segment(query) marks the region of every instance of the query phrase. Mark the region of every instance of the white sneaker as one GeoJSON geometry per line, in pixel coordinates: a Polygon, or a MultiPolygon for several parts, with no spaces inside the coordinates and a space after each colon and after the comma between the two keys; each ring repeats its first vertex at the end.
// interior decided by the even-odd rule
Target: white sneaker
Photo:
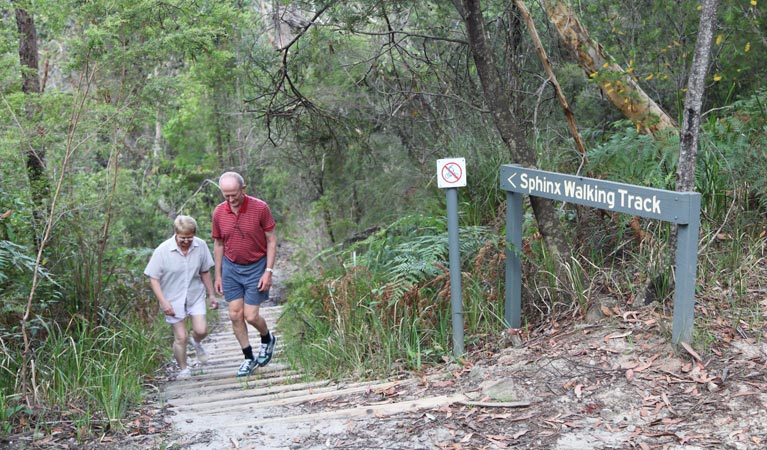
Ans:
{"type": "Polygon", "coordinates": [[[191,378],[191,369],[188,367],[179,372],[176,377],[177,380],[186,380],[190,378],[191,378]]]}
{"type": "Polygon", "coordinates": [[[195,349],[197,359],[201,364],[205,364],[209,361],[209,356],[202,344],[195,342],[193,338],[192,342],[195,349]]]}

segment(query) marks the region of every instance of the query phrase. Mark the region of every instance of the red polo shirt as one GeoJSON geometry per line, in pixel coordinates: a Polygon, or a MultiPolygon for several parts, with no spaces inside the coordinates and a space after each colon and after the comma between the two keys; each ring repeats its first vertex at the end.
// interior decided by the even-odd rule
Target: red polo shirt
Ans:
{"type": "Polygon", "coordinates": [[[212,221],[212,239],[221,239],[224,243],[224,254],[229,260],[238,264],[250,264],[266,256],[266,232],[272,231],[275,227],[275,222],[267,203],[257,198],[246,195],[236,215],[225,200],[214,209],[212,221]]]}

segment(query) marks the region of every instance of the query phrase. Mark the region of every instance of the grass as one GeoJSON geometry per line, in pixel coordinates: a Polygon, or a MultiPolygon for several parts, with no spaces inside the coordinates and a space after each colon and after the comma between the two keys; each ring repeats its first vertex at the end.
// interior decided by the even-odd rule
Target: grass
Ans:
{"type": "MultiPolygon", "coordinates": [[[[165,326],[147,327],[143,324],[132,325],[115,319],[116,327],[96,326],[75,317],[65,328],[55,323],[44,323],[44,335],[35,343],[34,368],[30,378],[34,389],[32,393],[33,407],[24,406],[21,395],[3,396],[0,406],[4,434],[22,430],[27,423],[36,433],[49,434],[53,429],[71,424],[76,428],[78,439],[86,439],[99,432],[122,430],[122,420],[131,408],[141,404],[146,394],[144,383],[164,362],[160,348],[161,335],[167,331],[165,326]]],[[[21,359],[5,348],[2,357],[3,372],[0,378],[0,387],[3,392],[14,392],[19,383],[17,376],[21,359]]]]}

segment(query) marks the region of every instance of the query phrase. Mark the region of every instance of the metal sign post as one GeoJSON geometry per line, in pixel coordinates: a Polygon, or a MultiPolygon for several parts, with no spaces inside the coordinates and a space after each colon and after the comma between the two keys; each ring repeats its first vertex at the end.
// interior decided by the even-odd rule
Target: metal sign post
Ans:
{"type": "Polygon", "coordinates": [[[507,191],[507,261],[506,266],[505,319],[510,328],[519,328],[521,324],[521,260],[520,256],[522,229],[522,195],[536,196],[671,222],[679,225],[676,265],[676,282],[674,302],[672,341],[674,345],[683,342],[689,343],[692,338],[695,292],[695,282],[698,249],[697,244],[700,222],[700,194],[695,192],[682,192],[663,190],[526,168],[515,165],[502,165],[500,172],[500,188],[507,191]]]}
{"type": "Polygon", "coordinates": [[[453,352],[456,357],[462,356],[464,352],[464,337],[463,333],[464,325],[462,297],[460,257],[457,188],[466,186],[466,171],[464,158],[452,158],[437,160],[437,169],[438,187],[446,189],[449,261],[450,277],[453,338],[453,352]]]}

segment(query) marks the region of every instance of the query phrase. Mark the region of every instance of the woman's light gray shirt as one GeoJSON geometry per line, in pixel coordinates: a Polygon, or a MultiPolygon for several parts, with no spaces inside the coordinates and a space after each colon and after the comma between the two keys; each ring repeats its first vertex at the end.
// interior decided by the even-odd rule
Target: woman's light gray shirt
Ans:
{"type": "Polygon", "coordinates": [[[180,251],[174,236],[160,244],[155,250],[143,274],[160,281],[162,291],[168,302],[173,303],[183,299],[186,304],[190,305],[201,299],[205,302],[206,290],[199,274],[209,271],[215,264],[209,248],[203,239],[195,237],[186,256],[180,251]]]}

